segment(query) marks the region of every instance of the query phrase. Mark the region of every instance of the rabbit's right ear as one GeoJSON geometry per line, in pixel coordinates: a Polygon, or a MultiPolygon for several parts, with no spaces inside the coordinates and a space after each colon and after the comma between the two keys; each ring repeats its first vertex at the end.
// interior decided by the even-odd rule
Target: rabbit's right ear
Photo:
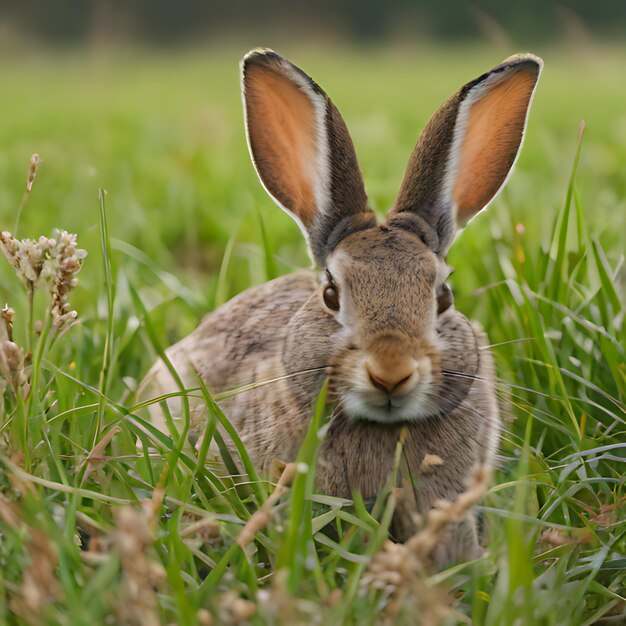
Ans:
{"type": "Polygon", "coordinates": [[[252,159],[262,184],[277,204],[295,219],[303,232],[318,264],[322,267],[328,253],[347,233],[374,223],[376,218],[368,209],[362,176],[357,163],[353,145],[344,122],[333,103],[319,86],[301,70],[271,50],[252,50],[242,60],[242,85],[247,138],[252,159]]]}
{"type": "Polygon", "coordinates": [[[534,90],[543,65],[541,59],[531,54],[522,54],[510,58],[464,86],[437,111],[425,128],[411,156],[404,180],[388,219],[394,221],[407,219],[420,222],[419,230],[428,234],[429,245],[444,256],[453,238],[457,225],[462,225],[487,205],[503,186],[519,151],[534,90]]]}

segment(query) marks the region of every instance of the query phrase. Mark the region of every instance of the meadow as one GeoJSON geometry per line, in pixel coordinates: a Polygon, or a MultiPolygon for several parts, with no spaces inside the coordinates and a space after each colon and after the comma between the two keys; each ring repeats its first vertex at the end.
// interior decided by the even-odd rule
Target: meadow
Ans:
{"type": "MultiPolygon", "coordinates": [[[[26,53],[16,60],[0,59],[0,230],[37,240],[59,228],[78,235],[78,247],[88,252],[70,301],[80,322],[60,335],[51,329],[46,290],[36,290],[31,317],[27,292],[11,266],[0,258],[0,301],[13,308],[13,341],[28,352],[20,385],[5,384],[0,414],[0,623],[77,624],[505,624],[574,625],[624,623],[626,612],[626,388],[623,263],[626,246],[626,93],[623,82],[626,47],[536,48],[545,61],[521,155],[505,191],[458,236],[449,259],[457,308],[487,329],[498,366],[498,392],[505,421],[499,466],[479,507],[491,540],[485,557],[433,575],[424,571],[412,550],[384,543],[393,499],[384,493],[371,513],[361,503],[315,495],[312,482],[322,408],[317,406],[299,461],[309,468],[284,489],[258,476],[242,448],[238,459],[224,458],[226,468],[246,467],[238,485],[205,463],[206,450],[191,452],[179,438],[162,435],[150,426],[136,396],[137,385],[161,350],[191,331],[203,315],[245,288],[309,263],[298,229],[265,195],[250,164],[243,131],[237,62],[249,46],[176,52],[87,49],[82,53],[26,53]],[[22,203],[31,154],[42,157],[29,197],[22,203]],[[242,529],[257,530],[243,542],[242,529]]],[[[340,109],[351,132],[372,206],[382,213],[392,204],[412,147],[430,115],[452,92],[514,51],[477,48],[318,49],[303,45],[277,49],[318,79],[340,109]]],[[[229,424],[205,389],[206,396],[209,434],[229,424]]]]}

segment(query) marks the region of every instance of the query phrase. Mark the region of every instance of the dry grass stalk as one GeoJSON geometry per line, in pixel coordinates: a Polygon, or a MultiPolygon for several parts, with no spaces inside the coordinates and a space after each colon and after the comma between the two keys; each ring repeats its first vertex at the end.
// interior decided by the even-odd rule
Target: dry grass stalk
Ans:
{"type": "Polygon", "coordinates": [[[123,430],[118,426],[115,426],[107,432],[88,454],[87,461],[90,464],[95,464],[100,463],[105,460],[104,451],[115,435],[123,430]]]}
{"type": "MultiPolygon", "coordinates": [[[[185,526],[180,532],[181,538],[186,539],[194,538],[199,539],[202,545],[208,546],[212,546],[221,540],[221,535],[222,529],[218,522],[211,516],[208,516],[192,522],[185,526]]],[[[189,519],[187,513],[182,519],[189,519]]]]}
{"type": "Polygon", "coordinates": [[[626,509],[626,495],[621,497],[617,502],[609,504],[600,504],[597,510],[584,503],[579,504],[588,514],[590,523],[600,527],[609,528],[624,521],[624,509],[626,509]]]}
{"type": "Polygon", "coordinates": [[[390,626],[397,622],[401,615],[415,620],[418,615],[420,626],[435,626],[455,614],[451,607],[452,600],[445,591],[432,585],[427,575],[432,567],[435,549],[443,542],[454,525],[463,521],[470,510],[484,495],[489,485],[490,472],[482,466],[477,471],[467,489],[453,501],[438,501],[427,515],[422,528],[405,543],[401,544],[386,541],[381,550],[375,554],[362,581],[364,591],[373,590],[382,594],[385,605],[378,622],[390,626]]]}
{"type": "Polygon", "coordinates": [[[20,519],[13,503],[0,492],[0,519],[5,524],[14,530],[18,528],[20,523],[20,519]]]}
{"type": "Polygon", "coordinates": [[[122,576],[122,583],[119,588],[121,593],[113,599],[113,605],[118,619],[117,623],[127,626],[157,626],[161,624],[158,599],[156,591],[165,579],[165,573],[160,563],[148,558],[153,542],[148,515],[144,510],[127,507],[123,507],[116,510],[114,515],[117,526],[113,538],[114,547],[120,561],[122,576]]]}
{"type": "Polygon", "coordinates": [[[145,499],[141,501],[143,508],[148,520],[150,531],[153,535],[156,533],[158,527],[159,519],[164,500],[165,500],[166,490],[162,487],[157,487],[153,489],[153,494],[151,499],[145,499]]]}
{"type": "Polygon", "coordinates": [[[122,431],[118,425],[109,430],[88,454],[84,462],[88,465],[82,479],[84,483],[97,466],[104,462],[106,458],[104,453],[107,446],[111,441],[115,435],[122,431]]]}
{"type": "Polygon", "coordinates": [[[282,626],[316,626],[324,623],[326,616],[318,602],[295,597],[290,593],[287,587],[287,570],[278,570],[273,575],[269,586],[258,591],[258,612],[264,623],[274,624],[282,626]]]}
{"type": "Polygon", "coordinates": [[[454,524],[461,522],[486,493],[491,479],[491,470],[483,465],[477,469],[467,489],[452,501],[437,501],[427,515],[423,528],[410,539],[407,543],[422,562],[430,565],[435,547],[443,541],[446,534],[454,524]]]}
{"type": "MultiPolygon", "coordinates": [[[[240,597],[235,591],[229,590],[220,597],[218,608],[218,616],[221,623],[228,624],[242,624],[254,616],[259,608],[263,611],[263,616],[271,614],[273,623],[296,625],[305,623],[312,624],[310,620],[304,622],[295,618],[296,601],[288,595],[281,582],[284,572],[278,571],[272,578],[271,590],[262,590],[259,594],[259,607],[255,603],[240,597]],[[288,619],[283,619],[285,610],[289,613],[288,619]]],[[[237,538],[236,542],[243,550],[253,541],[256,533],[267,527],[272,518],[272,509],[284,492],[292,482],[297,472],[297,466],[294,462],[283,466],[282,472],[274,490],[260,508],[250,518],[237,538]]]]}
{"type": "Polygon", "coordinates": [[[11,600],[11,609],[29,624],[46,624],[45,611],[48,605],[62,599],[62,589],[55,575],[58,559],[53,546],[48,537],[42,532],[31,527],[29,531],[28,552],[29,562],[24,571],[20,591],[11,600]]]}
{"type": "Polygon", "coordinates": [[[236,591],[232,590],[227,590],[220,598],[218,613],[219,623],[227,625],[239,625],[247,622],[256,614],[257,608],[255,603],[240,597],[236,591]]]}
{"type": "Polygon", "coordinates": [[[539,539],[540,541],[553,547],[560,547],[566,545],[573,545],[590,544],[592,541],[592,534],[586,529],[571,529],[570,533],[568,534],[556,529],[551,529],[542,532],[539,539]]]}
{"type": "Polygon", "coordinates": [[[273,507],[287,487],[291,484],[297,472],[297,467],[295,463],[288,463],[285,467],[275,489],[263,504],[250,518],[236,540],[237,544],[244,548],[253,540],[256,533],[265,528],[271,520],[272,513],[271,512],[273,507]]]}

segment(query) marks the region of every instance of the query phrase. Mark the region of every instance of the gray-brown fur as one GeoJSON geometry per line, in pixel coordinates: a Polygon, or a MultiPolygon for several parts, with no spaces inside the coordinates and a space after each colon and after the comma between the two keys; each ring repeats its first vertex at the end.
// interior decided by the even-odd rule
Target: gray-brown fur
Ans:
{"type": "MultiPolygon", "coordinates": [[[[406,428],[407,436],[400,470],[406,487],[393,524],[393,537],[402,540],[414,531],[413,512],[426,513],[437,499],[451,499],[463,491],[475,467],[493,463],[500,425],[495,394],[493,365],[483,332],[452,306],[444,306],[436,300],[449,271],[434,240],[438,238],[420,213],[391,211],[388,221],[377,226],[363,206],[363,220],[346,221],[345,207],[337,207],[335,229],[326,230],[323,254],[326,272],[301,271],[248,290],[207,316],[195,331],[168,350],[168,356],[188,387],[196,387],[198,373],[214,393],[256,385],[219,403],[258,467],[267,472],[275,459],[293,462],[309,425],[313,406],[325,377],[329,376],[330,425],[320,451],[316,475],[318,490],[347,498],[357,488],[367,500],[376,497],[389,483],[400,433],[406,428]],[[337,297],[338,309],[328,304],[325,295],[329,288],[337,297]],[[425,455],[436,455],[442,463],[424,464],[425,455]]],[[[479,548],[473,518],[462,520],[438,552],[438,565],[476,556],[479,548]]],[[[158,361],[145,379],[142,393],[146,399],[177,390],[164,364],[158,361]]],[[[192,434],[200,436],[204,421],[203,402],[191,399],[192,434]]],[[[165,425],[158,405],[152,407],[152,420],[165,430],[165,425]]],[[[170,399],[170,408],[175,417],[180,414],[179,400],[170,399]]],[[[346,195],[332,193],[334,199],[350,203],[350,189],[346,195]]],[[[412,171],[410,163],[408,180],[425,170],[412,171]]],[[[341,177],[335,175],[333,185],[340,185],[341,177]]],[[[333,171],[343,170],[331,160],[333,171]]],[[[434,163],[443,158],[436,150],[434,163]]]]}
{"type": "Polygon", "coordinates": [[[422,133],[410,157],[407,170],[394,205],[393,212],[411,211],[419,214],[433,229],[438,236],[437,251],[445,252],[451,242],[455,229],[453,220],[452,207],[442,201],[442,187],[445,181],[443,175],[446,171],[459,105],[462,100],[463,89],[447,101],[433,116],[422,133]]]}
{"type": "Polygon", "coordinates": [[[333,250],[329,246],[329,241],[333,232],[341,222],[348,222],[351,217],[357,215],[356,223],[360,225],[369,220],[375,222],[375,215],[368,208],[364,184],[357,160],[353,144],[345,124],[340,114],[332,102],[327,97],[327,112],[326,123],[332,164],[331,173],[331,197],[334,210],[317,221],[311,239],[314,255],[318,263],[322,264],[328,253],[333,250]]]}

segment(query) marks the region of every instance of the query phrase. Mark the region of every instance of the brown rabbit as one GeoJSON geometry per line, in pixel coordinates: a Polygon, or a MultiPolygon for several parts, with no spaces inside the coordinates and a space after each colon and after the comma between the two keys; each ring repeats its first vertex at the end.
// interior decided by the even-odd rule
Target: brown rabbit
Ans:
{"type": "MultiPolygon", "coordinates": [[[[299,224],[320,272],[301,271],[247,290],[205,318],[194,332],[166,351],[186,386],[197,387],[197,372],[213,392],[258,383],[220,403],[258,467],[267,470],[273,460],[294,461],[310,422],[312,406],[326,374],[333,411],[315,475],[320,491],[347,498],[355,488],[367,499],[375,497],[389,481],[400,431],[408,427],[401,472],[414,481],[412,509],[425,513],[437,499],[451,499],[463,491],[476,465],[490,465],[497,448],[500,424],[494,388],[494,370],[483,332],[455,309],[446,282],[451,269],[444,262],[456,230],[490,202],[505,182],[517,155],[542,61],[531,54],[515,55],[463,87],[434,114],[417,143],[395,203],[382,224],[368,206],[362,178],[346,125],[330,99],[309,76],[271,50],[252,50],[241,63],[246,127],[250,153],[262,183],[275,202],[299,224]],[[426,454],[438,456],[442,462],[423,469],[426,454]]],[[[474,557],[479,550],[473,519],[464,520],[439,552],[438,565],[474,557]]],[[[152,397],[179,389],[163,363],[158,361],[145,380],[143,397],[152,397]]],[[[192,402],[192,431],[198,434],[204,422],[203,402],[192,402]]],[[[397,539],[404,539],[412,530],[406,516],[395,525],[397,539]]],[[[154,404],[151,419],[166,431],[161,411],[154,404]]],[[[180,416],[180,402],[170,399],[172,416],[180,416]]]]}

